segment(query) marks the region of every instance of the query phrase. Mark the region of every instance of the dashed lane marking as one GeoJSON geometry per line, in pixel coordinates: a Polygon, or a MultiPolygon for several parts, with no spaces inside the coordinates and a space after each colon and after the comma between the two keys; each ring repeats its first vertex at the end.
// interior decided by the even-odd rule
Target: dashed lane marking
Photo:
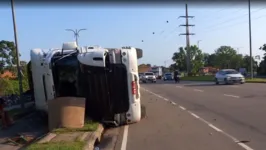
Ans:
{"type": "Polygon", "coordinates": [[[240,96],[233,95],[227,94],[223,94],[224,96],[236,98],[240,98],[240,96]]]}
{"type": "Polygon", "coordinates": [[[209,126],[218,132],[224,132],[222,130],[218,128],[211,124],[208,124],[208,126],[209,126]]]}
{"type": "MultiPolygon", "coordinates": [[[[234,142],[238,144],[238,145],[246,150],[255,150],[251,148],[247,145],[243,143],[239,143],[239,139],[238,141],[236,138],[220,129],[207,121],[195,114],[190,111],[186,111],[189,113],[194,117],[198,119],[206,124],[211,128],[229,138],[234,142]]],[[[161,96],[157,94],[143,88],[141,88],[148,92],[166,101],[170,101],[172,105],[177,105],[175,102],[168,100],[168,99],[161,96]]],[[[123,142],[126,141],[127,141],[127,134],[128,134],[126,130],[127,130],[128,130],[128,126],[127,129],[125,128],[124,134],[125,140],[123,138],[123,141],[122,145],[121,150],[125,150],[126,148],[126,142],[123,142]]],[[[224,94],[224,96],[232,97],[237,98],[239,98],[239,96],[224,94]]],[[[180,105],[179,104],[178,107],[183,110],[187,110],[186,108],[180,105]]],[[[182,88],[181,86],[177,86],[175,87],[182,88]]],[[[194,90],[196,90],[195,88],[194,90]]]]}
{"type": "Polygon", "coordinates": [[[203,90],[198,89],[194,89],[194,91],[199,92],[203,92],[203,90]]]}
{"type": "Polygon", "coordinates": [[[173,105],[177,105],[175,102],[171,101],[171,102],[173,105]]]}
{"type": "Polygon", "coordinates": [[[186,110],[186,108],[182,106],[179,106],[179,108],[183,109],[181,110],[186,110]]]}

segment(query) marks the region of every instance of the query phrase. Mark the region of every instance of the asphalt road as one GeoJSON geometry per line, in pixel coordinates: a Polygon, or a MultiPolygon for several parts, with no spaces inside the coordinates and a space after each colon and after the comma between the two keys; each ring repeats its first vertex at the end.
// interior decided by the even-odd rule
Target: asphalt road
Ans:
{"type": "MultiPolygon", "coordinates": [[[[248,83],[241,85],[214,85],[214,83],[204,82],[190,82],[186,81],[176,84],[172,82],[157,81],[156,83],[141,84],[141,87],[162,98],[164,98],[174,102],[177,107],[185,108],[187,112],[195,114],[198,122],[195,123],[203,122],[208,128],[208,124],[212,124],[215,128],[222,135],[233,142],[241,141],[240,148],[248,150],[266,150],[266,122],[265,118],[266,110],[266,84],[256,84],[248,83]]],[[[178,116],[171,116],[173,120],[178,116]]],[[[173,127],[172,132],[177,132],[173,127]]],[[[129,129],[129,141],[130,139],[130,127],[129,129]]],[[[186,148],[181,148],[182,150],[186,150],[186,148]]],[[[140,123],[135,126],[141,125],[141,121],[140,123]]],[[[167,111],[168,107],[164,109],[167,111]]],[[[162,104],[161,107],[165,107],[162,104]]]]}

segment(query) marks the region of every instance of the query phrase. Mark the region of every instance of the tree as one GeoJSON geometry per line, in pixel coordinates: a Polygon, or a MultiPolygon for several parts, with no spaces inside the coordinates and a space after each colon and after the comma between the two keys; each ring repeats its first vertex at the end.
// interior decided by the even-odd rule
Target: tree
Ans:
{"type": "Polygon", "coordinates": [[[264,56],[262,60],[259,65],[258,69],[258,73],[262,75],[266,75],[266,44],[262,44],[264,45],[260,47],[260,50],[264,51],[264,56]]]}
{"type": "Polygon", "coordinates": [[[4,40],[0,41],[0,56],[1,64],[4,64],[5,67],[10,67],[16,64],[17,59],[16,55],[16,51],[14,42],[10,41],[7,41],[4,40]]]}
{"type": "Polygon", "coordinates": [[[196,74],[199,70],[201,68],[204,66],[204,56],[201,50],[195,45],[194,45],[190,47],[191,57],[190,56],[191,60],[190,59],[191,63],[191,69],[192,67],[191,72],[194,74],[196,74]]]}
{"type": "MultiPolygon", "coordinates": [[[[204,54],[203,56],[202,52],[197,46],[193,45],[194,46],[190,46],[190,56],[191,68],[191,72],[196,73],[202,66],[203,68],[204,62],[204,54]]],[[[175,52],[172,57],[172,59],[175,63],[176,61],[176,66],[172,64],[172,68],[179,67],[177,68],[181,71],[185,71],[187,68],[186,64],[187,65],[186,61],[187,57],[187,48],[180,47],[179,50],[179,52],[175,52]]]]}
{"type": "MultiPolygon", "coordinates": [[[[251,70],[250,67],[250,56],[246,55],[243,57],[243,62],[242,67],[247,69],[247,71],[250,71],[251,70]]],[[[254,69],[253,70],[257,70],[258,68],[258,62],[254,60],[256,59],[252,58],[253,63],[253,67],[254,69]]]]}
{"type": "Polygon", "coordinates": [[[187,67],[186,66],[186,53],[184,48],[182,47],[180,47],[179,50],[179,52],[175,52],[172,57],[172,59],[175,63],[175,65],[172,65],[172,67],[180,70],[181,71],[185,71],[187,67]]]}
{"type": "Polygon", "coordinates": [[[241,56],[239,56],[237,55],[237,51],[231,47],[229,46],[222,46],[218,48],[215,52],[216,57],[215,58],[215,66],[217,66],[222,69],[231,68],[236,68],[237,66],[236,67],[236,62],[239,61],[241,56]]]}

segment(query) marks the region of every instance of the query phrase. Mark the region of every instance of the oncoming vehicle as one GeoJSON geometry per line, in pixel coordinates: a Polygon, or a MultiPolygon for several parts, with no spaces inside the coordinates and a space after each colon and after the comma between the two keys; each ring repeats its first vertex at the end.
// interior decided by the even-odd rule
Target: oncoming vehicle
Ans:
{"type": "Polygon", "coordinates": [[[141,117],[141,109],[139,84],[136,48],[130,47],[123,47],[119,49],[107,49],[99,47],[77,47],[76,42],[63,43],[63,49],[52,49],[46,53],[41,49],[35,49],[31,50],[31,57],[33,84],[34,93],[37,109],[47,111],[47,101],[52,100],[57,97],[85,97],[86,101],[85,114],[95,120],[105,123],[117,126],[125,124],[134,123],[140,121],[141,117]]]}
{"type": "Polygon", "coordinates": [[[152,72],[145,72],[142,78],[141,79],[143,83],[152,82],[152,83],[156,83],[156,77],[154,73],[152,72]]]}
{"type": "Polygon", "coordinates": [[[173,80],[173,76],[172,73],[165,73],[163,79],[164,81],[169,80],[173,80]]]}
{"type": "Polygon", "coordinates": [[[218,71],[215,76],[215,83],[218,84],[222,83],[226,84],[235,83],[241,83],[241,84],[245,83],[245,79],[243,75],[237,71],[233,69],[223,69],[219,71],[218,71]]]}

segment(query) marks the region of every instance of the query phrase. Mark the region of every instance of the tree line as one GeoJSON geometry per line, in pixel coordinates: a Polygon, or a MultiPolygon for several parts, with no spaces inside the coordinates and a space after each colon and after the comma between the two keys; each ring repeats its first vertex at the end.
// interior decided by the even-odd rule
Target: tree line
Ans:
{"type": "MultiPolygon", "coordinates": [[[[246,68],[247,72],[250,72],[251,69],[250,64],[250,57],[251,56],[247,55],[238,54],[236,50],[230,46],[221,46],[215,50],[215,52],[211,54],[207,53],[203,53],[201,49],[199,49],[196,45],[192,45],[191,47],[190,45],[190,55],[189,59],[190,62],[191,74],[197,74],[202,67],[211,67],[219,69],[234,69],[238,70],[240,68],[246,68]]],[[[185,47],[179,47],[179,51],[174,53],[172,57],[172,59],[175,63],[169,66],[170,70],[174,70],[187,71],[187,48],[185,47]]],[[[266,44],[265,44],[259,49],[265,52],[264,56],[262,59],[260,63],[259,62],[258,64],[259,56],[254,57],[252,58],[253,64],[253,71],[258,73],[260,75],[266,75],[266,44]]]]}
{"type": "MultiPolygon", "coordinates": [[[[17,59],[16,54],[15,43],[11,41],[2,40],[1,42],[0,40],[0,75],[8,71],[9,72],[10,72],[15,76],[17,76],[17,69],[16,65],[17,59]]],[[[16,78],[0,78],[0,96],[2,95],[19,94],[19,88],[18,79],[16,78]]],[[[23,90],[25,91],[29,89],[27,71],[27,62],[25,61],[20,61],[22,74],[23,74],[22,80],[23,86],[23,90]]]]}

